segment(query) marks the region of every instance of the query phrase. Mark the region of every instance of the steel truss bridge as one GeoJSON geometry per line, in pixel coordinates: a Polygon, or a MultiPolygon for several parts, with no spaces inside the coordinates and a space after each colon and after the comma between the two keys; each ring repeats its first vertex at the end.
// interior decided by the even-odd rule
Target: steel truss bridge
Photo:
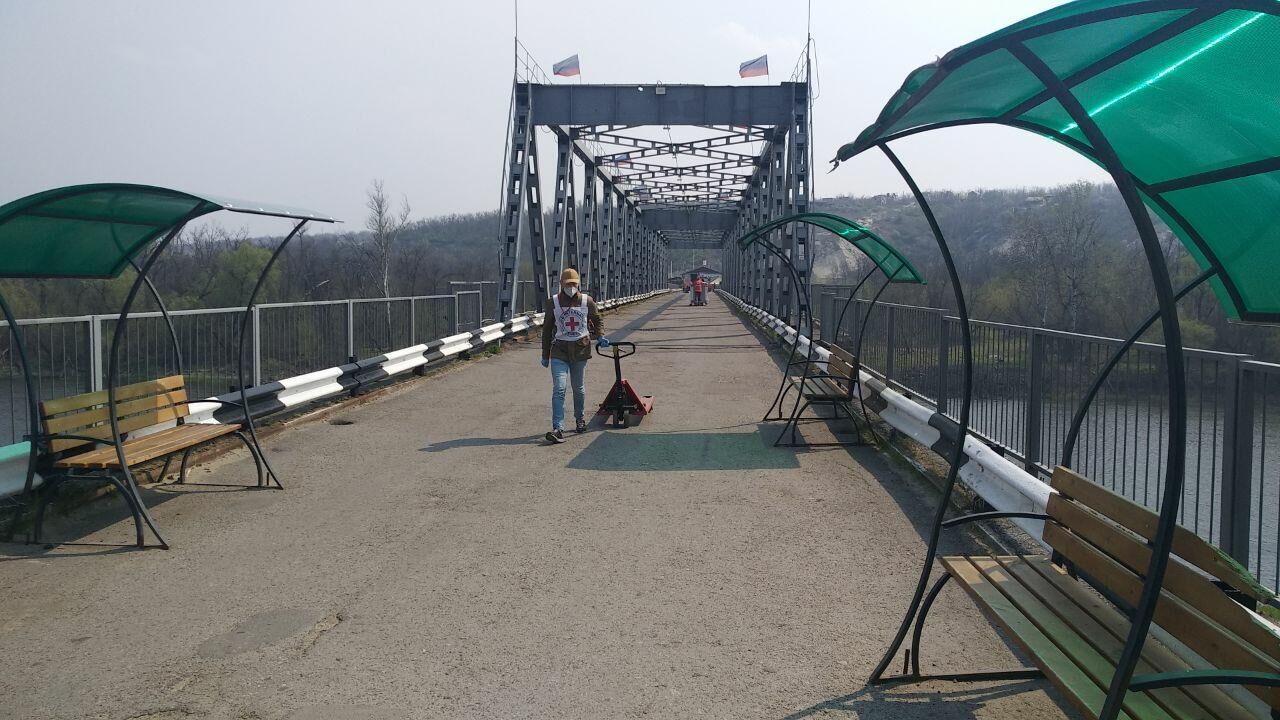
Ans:
{"type": "MultiPolygon", "coordinates": [[[[518,63],[509,116],[501,208],[501,260],[498,319],[511,319],[522,265],[522,247],[530,249],[536,296],[545,297],[556,290],[561,269],[573,266],[583,275],[582,287],[595,298],[625,297],[665,286],[673,271],[670,250],[723,250],[724,272],[745,281],[757,303],[784,318],[807,310],[784,265],[758,246],[739,253],[731,241],[769,220],[807,211],[810,203],[810,84],[797,80],[764,86],[551,84],[532,62],[518,63]],[[549,229],[545,226],[544,184],[540,175],[540,136],[556,141],[549,229]]],[[[796,266],[804,283],[811,265],[808,229],[801,223],[778,229],[773,240],[796,266]]]]}

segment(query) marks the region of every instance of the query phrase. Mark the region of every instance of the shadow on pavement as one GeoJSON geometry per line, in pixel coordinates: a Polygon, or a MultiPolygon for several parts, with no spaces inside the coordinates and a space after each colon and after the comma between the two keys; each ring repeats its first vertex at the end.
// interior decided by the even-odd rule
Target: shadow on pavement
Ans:
{"type": "MultiPolygon", "coordinates": [[[[100,484],[87,482],[67,483],[70,499],[54,500],[48,507],[40,543],[24,543],[20,539],[28,530],[33,518],[32,514],[27,514],[16,534],[15,541],[0,543],[0,562],[36,558],[78,557],[123,552],[144,551],[151,548],[138,548],[133,544],[134,532],[133,518],[123,498],[104,481],[100,484]],[[119,542],[103,541],[85,542],[84,538],[94,535],[120,523],[119,542]],[[101,487],[103,496],[87,501],[76,496],[86,497],[101,487]],[[74,552],[66,548],[77,548],[74,552]]],[[[145,505],[151,510],[183,494],[167,491],[168,485],[143,485],[139,489],[145,505]]],[[[155,541],[148,535],[148,542],[155,541]]]]}
{"type": "Polygon", "coordinates": [[[538,444],[543,440],[543,435],[531,435],[527,436],[504,438],[488,438],[484,437],[462,438],[434,443],[425,447],[419,448],[419,452],[443,452],[454,449],[472,447],[524,446],[538,444]]]}
{"type": "Polygon", "coordinates": [[[972,686],[947,684],[961,689],[941,691],[937,690],[913,689],[909,686],[877,688],[865,688],[851,694],[827,700],[785,716],[781,720],[801,720],[812,717],[885,718],[941,718],[949,720],[965,720],[978,717],[985,704],[994,700],[1044,688],[1044,681],[1028,680],[993,686],[988,685],[972,686]]]}
{"type": "Polygon", "coordinates": [[[760,425],[756,432],[692,432],[638,433],[625,430],[601,434],[567,464],[569,469],[616,471],[670,471],[776,469],[788,469],[800,467],[795,453],[771,446],[776,431],[767,425],[760,425]]]}

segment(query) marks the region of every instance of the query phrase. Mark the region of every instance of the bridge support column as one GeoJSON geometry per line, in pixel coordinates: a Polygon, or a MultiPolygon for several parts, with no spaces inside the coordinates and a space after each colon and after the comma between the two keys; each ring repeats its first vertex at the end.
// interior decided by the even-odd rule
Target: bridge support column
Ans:
{"type": "Polygon", "coordinates": [[[586,266],[579,263],[581,259],[580,254],[578,227],[577,183],[572,161],[572,154],[570,154],[570,161],[566,178],[566,199],[564,211],[564,248],[563,267],[575,266],[580,275],[586,271],[586,266]]]}
{"type": "Polygon", "coordinates": [[[616,253],[614,241],[615,233],[615,206],[614,201],[615,195],[612,183],[605,181],[602,185],[602,190],[600,207],[601,245],[603,255],[600,260],[600,269],[602,274],[598,290],[601,299],[609,299],[613,297],[613,279],[616,272],[616,253]]]}
{"type": "Polygon", "coordinates": [[[593,297],[599,296],[599,223],[597,217],[596,192],[596,162],[588,162],[584,169],[584,181],[582,205],[582,238],[580,244],[580,252],[579,271],[587,273],[584,282],[584,290],[593,297]]]}
{"type": "MultiPolygon", "coordinates": [[[[788,215],[809,212],[811,196],[810,181],[810,170],[809,113],[810,103],[808,83],[797,83],[793,88],[793,106],[791,124],[788,132],[787,179],[788,215]]],[[[807,288],[812,267],[809,227],[806,223],[791,223],[785,231],[783,248],[791,257],[800,282],[807,288]]],[[[802,318],[810,315],[812,311],[804,294],[796,291],[795,296],[798,316],[802,318]]]]}
{"type": "MultiPolygon", "coordinates": [[[[764,220],[767,222],[782,218],[786,210],[788,191],[785,183],[786,177],[786,133],[778,130],[769,146],[768,155],[769,164],[768,173],[769,190],[768,211],[764,220]]],[[[791,261],[792,252],[785,242],[778,242],[776,238],[783,234],[780,230],[765,239],[774,244],[781,245],[784,259],[779,258],[770,277],[774,287],[772,298],[773,306],[771,313],[790,324],[792,303],[789,271],[786,266],[791,261]]]]}
{"type": "Polygon", "coordinates": [[[558,290],[559,276],[563,263],[561,254],[565,236],[567,217],[568,194],[570,187],[569,179],[572,175],[572,150],[569,138],[564,133],[557,133],[557,155],[554,202],[552,210],[552,230],[547,247],[547,259],[544,270],[549,290],[552,294],[558,290]]]}
{"type": "Polygon", "coordinates": [[[529,174],[529,159],[528,146],[532,129],[531,120],[530,91],[526,84],[517,84],[514,89],[509,143],[504,184],[503,205],[503,229],[497,315],[498,320],[507,320],[512,317],[514,296],[517,288],[519,265],[520,233],[522,222],[523,197],[529,174]]]}
{"type": "Polygon", "coordinates": [[[624,194],[621,199],[623,234],[622,265],[620,274],[621,286],[620,294],[624,297],[632,294],[632,286],[635,238],[635,232],[632,209],[624,194]]]}
{"type": "MultiPolygon", "coordinates": [[[[540,303],[552,294],[548,282],[549,270],[548,253],[544,228],[536,137],[536,133],[530,132],[528,142],[528,160],[527,177],[525,185],[526,197],[527,225],[534,270],[535,290],[540,303]]],[[[558,276],[555,283],[558,287],[558,276]]]]}

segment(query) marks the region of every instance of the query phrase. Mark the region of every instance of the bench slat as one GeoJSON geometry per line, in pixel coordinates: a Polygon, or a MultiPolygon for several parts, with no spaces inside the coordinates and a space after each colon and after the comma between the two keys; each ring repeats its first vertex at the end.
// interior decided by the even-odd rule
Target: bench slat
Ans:
{"type": "Polygon", "coordinates": [[[815,400],[843,400],[848,398],[850,394],[847,388],[836,381],[828,378],[820,378],[796,376],[789,376],[788,381],[794,386],[798,386],[804,383],[803,391],[808,399],[815,400]]]}
{"type": "MultiPolygon", "coordinates": [[[[1154,536],[1159,519],[1157,514],[1095,483],[1066,468],[1060,466],[1054,469],[1051,485],[1062,494],[1074,499],[1148,540],[1154,536]]],[[[1272,594],[1260,585],[1230,557],[1190,531],[1179,526],[1174,529],[1172,552],[1208,574],[1226,583],[1238,591],[1260,601],[1270,598],[1272,594]]]]}
{"type": "MultiPolygon", "coordinates": [[[[51,434],[61,433],[88,434],[80,431],[109,422],[109,408],[105,405],[90,409],[49,417],[45,421],[45,430],[51,434]]],[[[184,390],[180,389],[160,394],[146,396],[123,402],[117,402],[116,416],[120,418],[176,406],[185,416],[187,398],[184,390]]]]}
{"type": "MultiPolygon", "coordinates": [[[[147,414],[134,416],[120,419],[118,425],[121,433],[126,433],[177,419],[187,413],[180,413],[177,408],[171,407],[147,414]]],[[[55,439],[49,442],[51,448],[55,453],[87,445],[86,441],[74,439],[55,439]]],[[[110,424],[105,424],[74,433],[86,436],[100,438],[110,443],[112,436],[110,424]]]]}
{"type": "MultiPolygon", "coordinates": [[[[172,428],[134,440],[127,441],[124,445],[126,460],[131,466],[166,456],[224,435],[236,432],[241,426],[214,424],[191,424],[172,428]]],[[[111,446],[97,449],[59,460],[55,463],[56,467],[95,469],[119,468],[119,463],[115,448],[111,446]]]]}
{"type": "MultiPolygon", "coordinates": [[[[1216,667],[1275,673],[1280,672],[1280,664],[1172,594],[1164,592],[1156,606],[1155,621],[1216,667]]],[[[1136,574],[1060,525],[1051,522],[1045,524],[1044,539],[1078,567],[1081,572],[1106,587],[1131,606],[1137,604],[1141,591],[1142,581],[1136,574]]],[[[1280,689],[1246,686],[1253,693],[1275,707],[1280,707],[1280,689]]]]}
{"type": "MultiPolygon", "coordinates": [[[[1083,712],[1091,714],[1093,708],[1100,708],[1105,700],[1105,693],[1087,674],[1047,637],[1002,593],[982,573],[967,557],[942,558],[943,565],[994,621],[1019,644],[1052,682],[1064,690],[1069,699],[1083,712]]],[[[1120,716],[1132,720],[1146,720],[1140,717],[1136,718],[1125,710],[1120,716]]]]}
{"type": "MultiPolygon", "coordinates": [[[[1208,580],[1191,569],[1176,562],[1169,562],[1163,582],[1165,592],[1175,595],[1194,608],[1273,658],[1280,658],[1280,639],[1264,621],[1230,598],[1208,580]]],[[[1118,561],[1139,577],[1143,577],[1151,557],[1151,550],[1141,539],[1111,524],[1072,501],[1059,495],[1050,496],[1047,508],[1048,514],[1074,533],[1118,561]]]]}
{"type": "MultiPolygon", "coordinates": [[[[1102,600],[1043,557],[1003,556],[995,558],[1005,570],[1071,627],[1114,666],[1121,654],[1130,625],[1128,620],[1115,608],[1102,600]]],[[[1214,717],[1224,720],[1251,720],[1255,716],[1216,686],[1196,686],[1181,688],[1166,688],[1148,692],[1173,717],[1204,717],[1206,710],[1214,717]]],[[[1136,669],[1139,674],[1188,670],[1188,663],[1159,642],[1147,641],[1136,669]]]]}
{"type": "MultiPolygon", "coordinates": [[[[975,558],[969,560],[993,586],[1002,592],[1011,603],[1093,681],[1104,695],[1114,673],[1114,663],[1087,642],[1080,632],[1067,624],[1061,617],[1037,598],[1018,580],[1006,572],[1000,562],[993,558],[975,558]]],[[[1143,693],[1129,693],[1122,704],[1133,717],[1146,719],[1173,720],[1172,716],[1152,698],[1143,693]]],[[[1100,710],[1100,706],[1092,709],[1095,714],[1100,710]]]]}
{"type": "MultiPolygon", "coordinates": [[[[107,403],[109,398],[106,390],[98,391],[44,401],[41,404],[41,415],[51,416],[107,403]]],[[[117,402],[135,398],[183,388],[185,384],[182,375],[177,375],[135,383],[119,387],[116,391],[117,402]]]]}

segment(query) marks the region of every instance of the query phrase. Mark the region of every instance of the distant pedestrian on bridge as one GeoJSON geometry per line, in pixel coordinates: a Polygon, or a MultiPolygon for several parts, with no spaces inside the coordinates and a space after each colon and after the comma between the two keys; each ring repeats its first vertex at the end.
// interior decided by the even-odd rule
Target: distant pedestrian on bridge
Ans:
{"type": "Polygon", "coordinates": [[[593,298],[580,293],[580,276],[574,268],[567,268],[560,275],[561,291],[546,301],[542,338],[542,365],[551,369],[553,381],[552,404],[552,430],[545,435],[548,442],[563,443],[564,401],[568,382],[572,380],[576,432],[581,433],[588,427],[585,418],[585,369],[587,361],[591,356],[591,337],[596,338],[599,346],[608,347],[610,343],[604,335],[604,321],[593,298]]]}
{"type": "Polygon", "coordinates": [[[692,284],[692,297],[690,305],[706,305],[705,295],[706,289],[706,284],[701,275],[695,275],[692,284]]]}

